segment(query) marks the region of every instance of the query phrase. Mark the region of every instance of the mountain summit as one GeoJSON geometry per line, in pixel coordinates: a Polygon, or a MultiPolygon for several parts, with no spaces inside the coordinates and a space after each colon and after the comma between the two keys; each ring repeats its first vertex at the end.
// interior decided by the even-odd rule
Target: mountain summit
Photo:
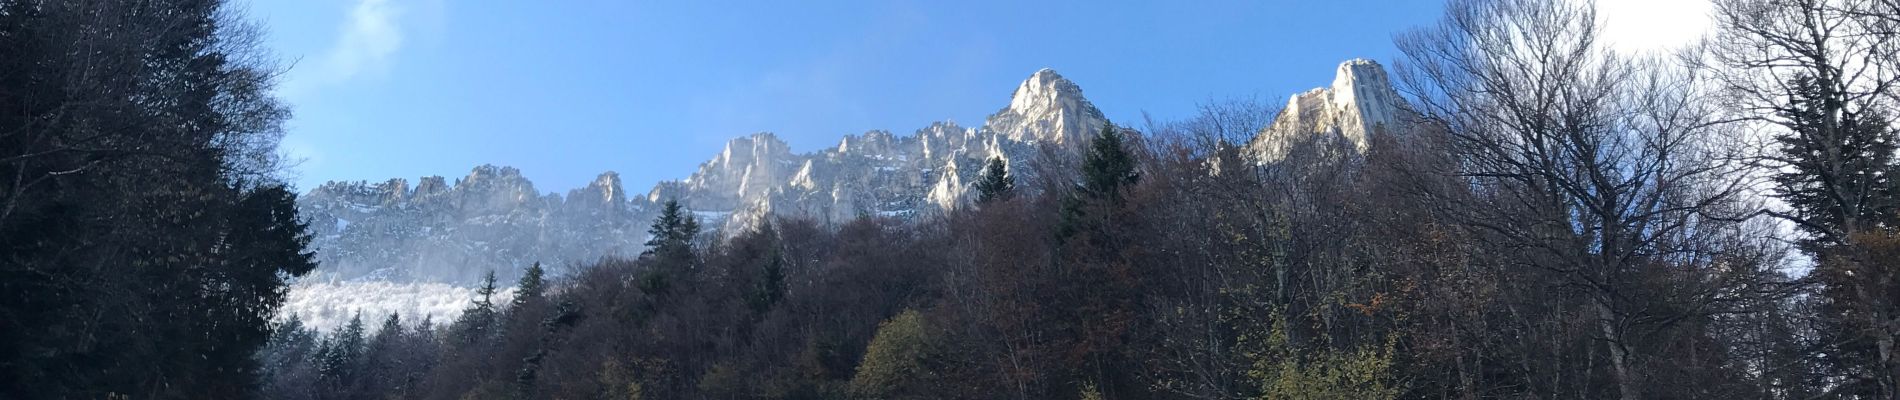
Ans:
{"type": "Polygon", "coordinates": [[[1367,150],[1369,137],[1379,132],[1393,129],[1398,117],[1400,97],[1393,88],[1383,67],[1375,61],[1364,59],[1355,59],[1340,63],[1332,86],[1313,89],[1293,96],[1271,125],[1267,127],[1248,144],[1248,151],[1260,162],[1277,161],[1285,156],[1290,146],[1307,137],[1317,135],[1317,140],[1337,140],[1341,146],[1360,154],[1367,150]]]}
{"type": "Polygon", "coordinates": [[[1045,68],[1036,72],[1020,84],[1013,94],[1010,104],[989,117],[986,128],[1008,139],[1019,142],[1046,143],[1069,146],[1079,145],[1101,129],[1107,122],[1102,113],[1083,96],[1081,88],[1052,69],[1045,68]]]}

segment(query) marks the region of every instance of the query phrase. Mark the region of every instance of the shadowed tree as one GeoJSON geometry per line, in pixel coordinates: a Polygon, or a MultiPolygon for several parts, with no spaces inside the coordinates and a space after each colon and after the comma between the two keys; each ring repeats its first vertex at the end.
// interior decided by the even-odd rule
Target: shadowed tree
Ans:
{"type": "Polygon", "coordinates": [[[0,294],[0,358],[0,398],[198,397],[233,398],[251,396],[259,367],[253,353],[270,341],[270,318],[284,300],[284,280],[314,269],[293,194],[281,186],[277,144],[290,111],[270,95],[277,68],[260,52],[258,32],[216,0],[141,1],[20,1],[0,1],[0,146],[0,294]]]}
{"type": "Polygon", "coordinates": [[[999,156],[992,158],[988,161],[981,178],[974,185],[978,192],[979,196],[977,200],[979,204],[986,204],[1000,200],[1007,200],[1014,196],[1015,182],[1014,177],[1009,173],[1007,161],[999,156]]]}

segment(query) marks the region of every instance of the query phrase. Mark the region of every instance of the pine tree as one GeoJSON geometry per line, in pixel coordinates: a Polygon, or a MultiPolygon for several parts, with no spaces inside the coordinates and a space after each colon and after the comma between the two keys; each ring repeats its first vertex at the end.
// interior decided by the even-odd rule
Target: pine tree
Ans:
{"type": "Polygon", "coordinates": [[[989,160],[982,176],[974,185],[979,194],[978,203],[985,204],[998,200],[1006,200],[1013,196],[1013,192],[1015,185],[1013,175],[1009,173],[1007,161],[997,155],[989,160]]]}

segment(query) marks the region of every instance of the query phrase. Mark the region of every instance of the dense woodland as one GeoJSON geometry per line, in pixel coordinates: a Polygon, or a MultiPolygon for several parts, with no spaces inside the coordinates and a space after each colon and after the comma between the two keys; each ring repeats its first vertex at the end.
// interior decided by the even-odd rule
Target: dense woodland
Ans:
{"type": "Polygon", "coordinates": [[[708,398],[1320,399],[1461,398],[1900,399],[1900,207],[1894,111],[1900,103],[1900,0],[1718,0],[1717,29],[1703,45],[1674,54],[1624,54],[1601,42],[1589,3],[1558,0],[1451,0],[1441,23],[1399,35],[1395,73],[1410,103],[1403,128],[1377,132],[1363,155],[1327,136],[1313,136],[1279,159],[1258,163],[1242,149],[1272,117],[1272,109],[1244,101],[1210,102],[1192,119],[1111,126],[1080,149],[1049,148],[1032,163],[990,162],[972,205],[910,220],[869,217],[834,225],[781,218],[750,232],[705,232],[681,204],[669,202],[640,258],[603,260],[559,276],[533,265],[504,303],[493,279],[454,321],[358,320],[329,333],[304,328],[294,316],[272,324],[286,282],[315,268],[274,148],[289,111],[268,95],[277,67],[256,45],[257,32],[216,0],[73,1],[0,0],[0,398],[271,398],[275,399],[708,398]]]}

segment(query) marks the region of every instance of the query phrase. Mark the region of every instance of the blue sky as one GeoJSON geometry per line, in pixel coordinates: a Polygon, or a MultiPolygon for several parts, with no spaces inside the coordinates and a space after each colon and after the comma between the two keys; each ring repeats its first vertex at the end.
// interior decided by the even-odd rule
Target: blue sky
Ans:
{"type": "Polygon", "coordinates": [[[1441,3],[1435,0],[1113,2],[1109,1],[883,1],[879,2],[691,1],[661,3],[640,1],[250,0],[247,13],[269,31],[268,46],[290,65],[278,94],[296,109],[284,146],[300,163],[294,180],[303,191],[327,180],[378,180],[436,175],[459,177],[483,163],[518,167],[544,192],[565,192],[608,170],[618,171],[629,190],[642,193],[657,181],[685,177],[729,138],[764,131],[777,133],[800,152],[829,147],[842,136],[881,128],[904,136],[939,119],[974,126],[1007,103],[1014,86],[1039,68],[1052,67],[1076,83],[1113,120],[1134,123],[1145,112],[1163,120],[1188,116],[1198,101],[1253,96],[1277,104],[1293,93],[1329,83],[1336,63],[1353,58],[1393,59],[1392,34],[1437,20],[1441,3]]]}

